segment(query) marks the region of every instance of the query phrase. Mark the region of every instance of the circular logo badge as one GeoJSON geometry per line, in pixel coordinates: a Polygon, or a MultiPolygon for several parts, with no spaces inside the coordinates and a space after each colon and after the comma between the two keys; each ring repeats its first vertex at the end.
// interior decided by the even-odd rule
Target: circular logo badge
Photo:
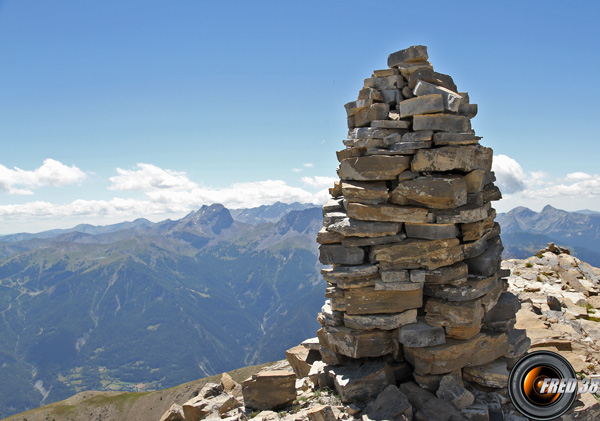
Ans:
{"type": "Polygon", "coordinates": [[[570,409],[576,397],[578,389],[576,374],[569,362],[562,356],[550,351],[536,351],[522,357],[514,366],[509,376],[508,385],[509,396],[514,406],[524,415],[534,420],[552,420],[562,415],[570,409]]]}

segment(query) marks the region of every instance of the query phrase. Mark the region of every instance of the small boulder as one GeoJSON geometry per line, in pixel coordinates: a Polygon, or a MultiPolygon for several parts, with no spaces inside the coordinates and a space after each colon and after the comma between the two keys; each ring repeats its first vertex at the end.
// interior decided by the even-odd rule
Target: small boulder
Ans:
{"type": "Polygon", "coordinates": [[[245,380],[242,384],[242,390],[245,407],[261,410],[282,408],[290,404],[295,400],[296,396],[295,382],[296,376],[293,372],[285,370],[274,370],[270,371],[262,371],[245,380]]]}

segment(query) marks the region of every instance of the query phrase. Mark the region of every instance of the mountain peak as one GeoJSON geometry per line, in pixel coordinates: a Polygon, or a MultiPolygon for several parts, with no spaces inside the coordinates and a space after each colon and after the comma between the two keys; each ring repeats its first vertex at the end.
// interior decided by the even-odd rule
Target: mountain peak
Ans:
{"type": "Polygon", "coordinates": [[[203,205],[198,211],[188,214],[182,221],[186,226],[201,225],[208,225],[212,229],[213,233],[218,234],[224,229],[230,227],[233,222],[233,219],[228,209],[222,204],[212,204],[210,205],[203,205]]]}

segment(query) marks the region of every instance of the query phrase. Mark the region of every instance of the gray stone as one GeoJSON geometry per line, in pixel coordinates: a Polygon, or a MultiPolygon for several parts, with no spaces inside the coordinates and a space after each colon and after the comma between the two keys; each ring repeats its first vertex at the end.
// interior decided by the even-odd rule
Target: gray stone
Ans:
{"type": "Polygon", "coordinates": [[[418,132],[409,132],[402,135],[401,141],[404,142],[418,142],[431,141],[433,137],[433,131],[420,131],[418,132]]]}
{"type": "Polygon", "coordinates": [[[423,285],[421,284],[408,281],[404,282],[384,282],[380,279],[376,279],[374,286],[375,290],[380,291],[410,291],[419,290],[419,291],[423,290],[423,285]]]}
{"type": "Polygon", "coordinates": [[[381,271],[381,278],[382,282],[389,283],[403,282],[407,282],[411,281],[409,275],[409,271],[405,270],[401,270],[397,271],[381,271]]]}
{"type": "Polygon", "coordinates": [[[392,75],[394,76],[380,77],[375,77],[369,78],[364,80],[364,88],[371,88],[379,90],[379,91],[397,89],[402,89],[404,85],[404,78],[400,75],[392,75]]]}
{"type": "Polygon", "coordinates": [[[407,237],[414,238],[428,239],[433,240],[433,239],[456,238],[458,234],[458,230],[456,224],[425,224],[405,223],[405,229],[407,237]]]}
{"type": "Polygon", "coordinates": [[[522,356],[528,351],[531,345],[531,340],[527,337],[527,333],[525,329],[513,329],[508,332],[508,343],[509,345],[508,350],[505,356],[510,359],[520,358],[522,356]]]}
{"type": "Polygon", "coordinates": [[[469,268],[469,274],[487,277],[497,272],[503,249],[500,236],[488,241],[488,242],[486,251],[480,255],[471,259],[466,259],[465,262],[469,268]]]}
{"type": "Polygon", "coordinates": [[[548,307],[553,311],[561,311],[562,307],[560,302],[556,297],[551,295],[547,295],[546,300],[548,307]]]}
{"type": "Polygon", "coordinates": [[[383,102],[387,104],[391,107],[393,107],[397,104],[401,102],[403,98],[399,89],[392,89],[390,90],[382,90],[381,92],[383,100],[383,102]]]}
{"type": "MultiPolygon", "coordinates": [[[[493,152],[491,148],[487,148],[479,145],[469,145],[460,147],[448,146],[435,149],[425,150],[420,150],[415,156],[411,164],[411,170],[416,172],[431,171],[452,171],[459,170],[464,172],[468,172],[477,169],[491,170],[493,152]]],[[[430,116],[415,116],[426,118],[430,116]]]]}
{"type": "Polygon", "coordinates": [[[401,392],[399,388],[392,384],[388,386],[379,394],[375,400],[370,402],[365,408],[362,413],[362,421],[374,420],[385,420],[398,421],[412,418],[412,407],[408,400],[407,396],[401,392]]]}
{"type": "Polygon", "coordinates": [[[342,245],[348,247],[357,247],[370,246],[374,245],[395,243],[403,241],[407,237],[402,233],[398,233],[400,234],[381,237],[375,237],[371,238],[365,237],[344,237],[341,241],[342,245]]]}
{"type": "Polygon", "coordinates": [[[321,273],[325,279],[331,282],[335,282],[340,279],[355,279],[377,277],[379,273],[377,265],[361,265],[359,266],[336,266],[335,268],[323,269],[322,268],[321,273]]]}
{"type": "Polygon", "coordinates": [[[408,80],[408,86],[413,92],[416,85],[419,81],[423,81],[435,84],[442,85],[441,81],[437,79],[434,72],[429,68],[425,67],[417,69],[409,75],[408,80]]]}
{"type": "Polygon", "coordinates": [[[369,156],[352,158],[346,159],[341,162],[338,174],[341,179],[348,180],[366,181],[373,180],[393,180],[401,173],[410,167],[410,158],[402,156],[381,156],[369,156]]]}
{"type": "Polygon", "coordinates": [[[361,139],[378,138],[382,139],[392,134],[398,133],[400,130],[393,128],[366,127],[364,128],[356,128],[348,132],[348,139],[361,139]]]}
{"type": "Polygon", "coordinates": [[[425,319],[428,324],[445,328],[446,336],[457,339],[469,339],[478,334],[481,328],[481,322],[484,312],[480,300],[453,302],[433,297],[428,299],[426,303],[425,310],[426,314],[425,319]]]}
{"type": "Polygon", "coordinates": [[[438,398],[450,401],[458,409],[464,409],[472,405],[475,400],[473,394],[460,385],[452,375],[446,375],[441,379],[439,388],[436,393],[438,398]]]}
{"type": "Polygon", "coordinates": [[[419,141],[411,142],[407,142],[401,141],[403,142],[396,143],[391,146],[389,150],[389,154],[402,154],[411,155],[415,153],[419,149],[430,148],[432,143],[427,141],[423,142],[419,141]]]}
{"type": "Polygon", "coordinates": [[[461,412],[468,420],[473,421],[490,421],[488,406],[483,403],[476,403],[468,408],[461,410],[461,412]]]}
{"type": "Polygon", "coordinates": [[[364,88],[359,91],[358,100],[365,99],[373,99],[373,101],[378,102],[384,101],[383,100],[382,96],[379,90],[371,88],[364,88]]]}
{"type": "Polygon", "coordinates": [[[346,218],[347,218],[346,212],[342,209],[341,211],[328,212],[323,215],[323,226],[327,226],[340,221],[346,218]]]}
{"type": "Polygon", "coordinates": [[[328,226],[327,230],[330,231],[339,233],[347,237],[351,236],[364,237],[379,237],[391,235],[395,235],[402,229],[402,223],[390,222],[378,222],[362,221],[350,218],[346,218],[328,226]]]}
{"type": "Polygon", "coordinates": [[[417,131],[422,130],[429,130],[451,132],[467,132],[471,130],[470,120],[463,116],[451,114],[427,114],[425,115],[415,115],[413,118],[413,130],[417,131]]]}
{"type": "Polygon", "coordinates": [[[377,120],[371,122],[371,127],[376,128],[401,129],[409,129],[411,122],[408,120],[377,120]]]}
{"type": "Polygon", "coordinates": [[[503,292],[500,296],[495,306],[491,310],[487,312],[483,320],[484,324],[508,320],[514,318],[521,307],[521,304],[518,298],[511,292],[503,292]]]}
{"type": "Polygon", "coordinates": [[[427,401],[421,409],[415,413],[414,421],[442,421],[461,420],[462,415],[458,409],[450,402],[445,400],[435,398],[427,401]]]}
{"type": "Polygon", "coordinates": [[[451,265],[463,259],[462,249],[458,239],[422,240],[417,239],[408,239],[400,244],[374,246],[371,251],[376,260],[380,262],[380,268],[384,270],[389,269],[417,269],[421,268],[430,269],[436,269],[443,266],[451,265]]]}
{"type": "Polygon", "coordinates": [[[406,325],[399,329],[398,341],[403,345],[415,348],[425,347],[443,344],[445,343],[445,336],[444,329],[441,327],[428,325],[424,318],[419,317],[416,323],[406,325]]]}
{"type": "Polygon", "coordinates": [[[340,234],[328,231],[324,226],[317,234],[317,238],[316,239],[317,243],[322,244],[329,244],[340,243],[345,237],[340,234]]]}
{"type": "Polygon", "coordinates": [[[354,115],[357,112],[362,109],[370,107],[374,103],[373,99],[369,98],[367,99],[361,99],[354,101],[345,104],[345,108],[348,116],[354,115]]]}
{"type": "Polygon", "coordinates": [[[462,97],[458,94],[446,88],[438,86],[434,84],[422,81],[418,81],[413,91],[415,95],[420,96],[434,94],[438,94],[442,95],[444,103],[444,107],[449,110],[454,112],[458,111],[461,103],[462,97]]]}
{"type": "Polygon", "coordinates": [[[326,215],[327,213],[336,212],[344,212],[343,204],[342,203],[342,199],[338,199],[330,198],[323,206],[323,215],[326,215]]]}
{"type": "Polygon", "coordinates": [[[319,248],[319,261],[325,265],[335,264],[358,265],[363,263],[365,256],[365,252],[363,249],[356,247],[346,247],[336,244],[322,244],[319,248]]]}
{"type": "Polygon", "coordinates": [[[388,67],[397,67],[404,63],[410,63],[426,61],[428,59],[427,46],[418,45],[416,46],[412,46],[406,49],[398,51],[389,55],[388,58],[388,67]]]}
{"type": "Polygon", "coordinates": [[[321,311],[317,316],[317,320],[321,325],[325,326],[325,325],[334,327],[343,325],[343,311],[332,310],[331,300],[326,300],[324,305],[322,306],[321,311]]]}
{"type": "Polygon", "coordinates": [[[490,210],[489,203],[479,207],[469,205],[465,205],[455,209],[439,210],[435,211],[436,217],[436,223],[470,223],[480,221],[486,219],[490,210]]]}
{"type": "Polygon", "coordinates": [[[442,86],[453,92],[458,92],[458,89],[451,76],[442,73],[436,72],[434,72],[434,75],[438,81],[442,86]]]}
{"type": "Polygon", "coordinates": [[[489,293],[495,289],[499,281],[497,276],[495,274],[491,276],[483,278],[470,276],[466,282],[463,282],[458,285],[432,284],[426,284],[424,288],[424,294],[428,296],[432,296],[437,298],[441,298],[450,301],[469,301],[483,296],[489,293]]]}
{"type": "Polygon", "coordinates": [[[416,115],[438,113],[444,111],[444,103],[442,95],[436,94],[428,95],[420,96],[402,101],[398,105],[401,118],[410,117],[416,115]]]}
{"type": "Polygon", "coordinates": [[[494,388],[506,388],[508,382],[509,372],[507,368],[506,363],[502,358],[489,363],[481,365],[469,367],[465,367],[463,370],[463,376],[464,380],[487,387],[494,388]]]}
{"type": "Polygon", "coordinates": [[[425,404],[428,401],[435,398],[434,394],[420,387],[416,384],[412,382],[405,382],[400,385],[400,389],[406,396],[412,406],[417,410],[421,409],[425,404]]]}
{"type": "Polygon", "coordinates": [[[433,141],[436,146],[454,146],[467,145],[478,144],[481,137],[477,136],[473,133],[454,133],[438,132],[433,135],[433,141]]]}
{"type": "Polygon", "coordinates": [[[359,330],[371,330],[375,329],[386,330],[393,330],[405,325],[416,322],[417,311],[416,309],[412,309],[396,314],[357,315],[346,314],[344,317],[344,325],[349,328],[359,330]]]}
{"type": "Polygon", "coordinates": [[[394,375],[390,366],[382,360],[366,361],[362,365],[331,367],[330,372],[334,379],[335,388],[344,403],[359,401],[365,402],[371,400],[380,394],[386,387],[394,382],[394,375]]]}
{"type": "Polygon", "coordinates": [[[159,421],[185,421],[184,414],[182,406],[176,403],[174,403],[162,416],[159,421]]]}
{"type": "Polygon", "coordinates": [[[353,148],[351,144],[348,148],[338,151],[336,151],[336,156],[339,162],[340,162],[345,159],[355,157],[364,156],[364,150],[357,148],[353,148]]]}
{"type": "Polygon", "coordinates": [[[396,75],[400,74],[399,70],[394,68],[389,68],[385,69],[377,70],[373,71],[373,77],[382,77],[396,75]]]}

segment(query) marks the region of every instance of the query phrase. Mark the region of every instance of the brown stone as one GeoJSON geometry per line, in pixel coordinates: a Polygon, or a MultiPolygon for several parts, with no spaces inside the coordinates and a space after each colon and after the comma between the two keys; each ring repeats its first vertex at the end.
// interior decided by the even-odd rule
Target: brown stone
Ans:
{"type": "Polygon", "coordinates": [[[461,229],[461,233],[463,241],[475,241],[479,239],[483,236],[485,232],[485,228],[484,221],[479,221],[471,223],[463,224],[460,225],[461,229]]]}
{"type": "Polygon", "coordinates": [[[390,193],[390,202],[401,205],[415,205],[427,207],[433,209],[442,209],[455,208],[467,204],[467,196],[466,183],[462,178],[456,177],[420,177],[412,180],[400,182],[396,188],[390,193]]]}
{"type": "Polygon", "coordinates": [[[261,410],[281,408],[292,403],[296,398],[296,393],[295,384],[296,376],[294,372],[283,370],[273,370],[271,371],[262,371],[243,381],[242,384],[242,390],[245,407],[261,410]]]}
{"type": "Polygon", "coordinates": [[[448,339],[446,344],[423,348],[418,348],[404,347],[405,358],[415,367],[416,373],[420,375],[433,374],[442,374],[451,372],[467,366],[473,366],[485,364],[494,360],[505,354],[508,349],[507,335],[503,333],[480,333],[468,340],[462,340],[448,339]]]}
{"type": "Polygon", "coordinates": [[[307,376],[309,372],[311,367],[309,362],[309,349],[308,349],[302,345],[297,346],[289,349],[285,352],[286,358],[298,378],[303,378],[307,376]]]}
{"type": "Polygon", "coordinates": [[[345,199],[349,202],[357,202],[371,204],[385,203],[388,199],[388,192],[385,181],[363,182],[365,181],[342,181],[342,191],[345,199]]]}
{"type": "Polygon", "coordinates": [[[423,208],[407,206],[388,205],[384,204],[380,205],[371,205],[355,203],[348,203],[348,216],[358,220],[369,221],[377,221],[410,222],[423,223],[427,222],[428,209],[423,208]]]}
{"type": "Polygon", "coordinates": [[[438,94],[442,95],[444,103],[444,108],[454,112],[458,111],[461,103],[462,97],[458,94],[447,88],[438,86],[434,84],[422,81],[418,81],[414,89],[414,94],[418,96],[434,94],[438,94]]]}
{"type": "Polygon", "coordinates": [[[358,100],[367,99],[372,99],[375,101],[382,101],[383,99],[379,90],[371,88],[364,88],[359,91],[358,100]]]}
{"type": "Polygon", "coordinates": [[[445,336],[443,328],[438,326],[434,326],[427,324],[423,317],[419,317],[417,323],[409,324],[400,328],[398,332],[398,342],[406,346],[415,348],[433,346],[443,344],[445,343],[445,336]]]}
{"type": "Polygon", "coordinates": [[[351,289],[344,292],[345,310],[347,314],[370,314],[393,313],[399,313],[411,309],[422,307],[422,290],[404,291],[379,291],[372,287],[364,287],[366,288],[351,289]]]}
{"type": "Polygon", "coordinates": [[[307,416],[310,421],[336,421],[337,419],[335,415],[331,406],[329,405],[318,405],[308,409],[307,416]]]}
{"type": "Polygon", "coordinates": [[[399,388],[392,384],[391,384],[377,396],[375,400],[368,403],[362,413],[362,421],[389,420],[407,420],[409,416],[412,418],[413,409],[405,394],[401,392],[399,388]]]}
{"type": "MultiPolygon", "coordinates": [[[[431,171],[453,171],[457,170],[465,172],[469,172],[478,169],[491,170],[493,152],[491,148],[487,148],[479,145],[468,145],[460,147],[448,146],[435,149],[419,150],[415,155],[411,164],[411,170],[416,172],[431,171]]],[[[427,118],[431,116],[416,116],[415,119],[418,117],[427,118]]]]}
{"type": "Polygon", "coordinates": [[[327,230],[324,226],[317,234],[316,242],[320,244],[329,244],[340,243],[345,237],[341,234],[334,232],[327,231],[327,230]]]}
{"type": "Polygon", "coordinates": [[[376,245],[380,244],[384,244],[395,243],[403,241],[406,237],[402,232],[398,233],[400,234],[381,237],[345,237],[342,240],[342,245],[349,247],[359,247],[376,245]]]}
{"type": "Polygon", "coordinates": [[[446,328],[446,335],[458,339],[469,339],[479,333],[481,325],[481,320],[484,314],[483,309],[479,300],[456,302],[447,301],[443,299],[431,298],[427,300],[425,308],[426,315],[425,317],[426,321],[429,325],[442,327],[446,328]]]}
{"type": "Polygon", "coordinates": [[[442,267],[432,270],[424,270],[418,269],[410,271],[411,282],[423,282],[428,285],[462,283],[467,280],[468,268],[464,262],[458,262],[452,265],[442,267]]]}
{"type": "Polygon", "coordinates": [[[184,414],[182,406],[176,403],[174,403],[162,416],[159,421],[185,421],[184,414]]]}
{"type": "Polygon", "coordinates": [[[426,269],[435,269],[439,267],[451,265],[463,259],[463,252],[458,239],[425,240],[413,239],[408,239],[401,244],[373,246],[372,252],[375,256],[376,260],[380,262],[380,268],[411,269],[425,268],[426,269]]]}
{"type": "Polygon", "coordinates": [[[464,175],[464,179],[467,185],[467,193],[471,194],[479,192],[482,190],[485,183],[488,172],[482,169],[476,169],[464,175]]]}
{"type": "Polygon", "coordinates": [[[451,114],[427,114],[425,115],[415,115],[413,118],[413,130],[417,131],[424,130],[429,130],[451,132],[467,132],[471,130],[470,120],[463,116],[451,114]]]}
{"type": "Polygon", "coordinates": [[[430,68],[424,67],[416,70],[409,75],[408,80],[408,86],[413,92],[416,86],[419,81],[423,81],[428,82],[434,84],[441,85],[441,81],[436,78],[435,73],[430,68]]]}
{"type": "Polygon", "coordinates": [[[458,285],[434,284],[426,284],[424,288],[424,294],[450,301],[469,301],[483,296],[494,290],[499,282],[497,276],[495,275],[488,277],[483,277],[469,276],[467,281],[463,282],[458,285]]]}
{"type": "Polygon", "coordinates": [[[321,346],[325,347],[338,354],[353,358],[372,357],[382,356],[393,352],[393,344],[391,331],[385,330],[355,330],[345,327],[333,327],[325,326],[318,330],[317,335],[319,339],[321,346]]]}
{"type": "Polygon", "coordinates": [[[458,409],[464,409],[474,404],[475,398],[472,393],[467,390],[458,382],[454,376],[450,375],[447,375],[442,377],[439,388],[436,393],[438,398],[449,401],[458,409]]]}
{"type": "Polygon", "coordinates": [[[366,181],[373,180],[393,180],[401,173],[410,167],[410,158],[402,156],[389,156],[381,155],[379,156],[368,156],[344,159],[341,163],[338,173],[341,179],[348,180],[366,181]]]}
{"type": "Polygon", "coordinates": [[[368,126],[372,121],[377,120],[381,120],[387,118],[389,111],[389,105],[385,103],[375,103],[369,107],[358,110],[353,116],[354,118],[354,127],[361,127],[368,126]]]}
{"type": "Polygon", "coordinates": [[[393,76],[379,77],[375,77],[369,78],[364,80],[364,88],[370,88],[381,90],[402,89],[404,85],[404,78],[400,75],[391,75],[393,76]]]}

